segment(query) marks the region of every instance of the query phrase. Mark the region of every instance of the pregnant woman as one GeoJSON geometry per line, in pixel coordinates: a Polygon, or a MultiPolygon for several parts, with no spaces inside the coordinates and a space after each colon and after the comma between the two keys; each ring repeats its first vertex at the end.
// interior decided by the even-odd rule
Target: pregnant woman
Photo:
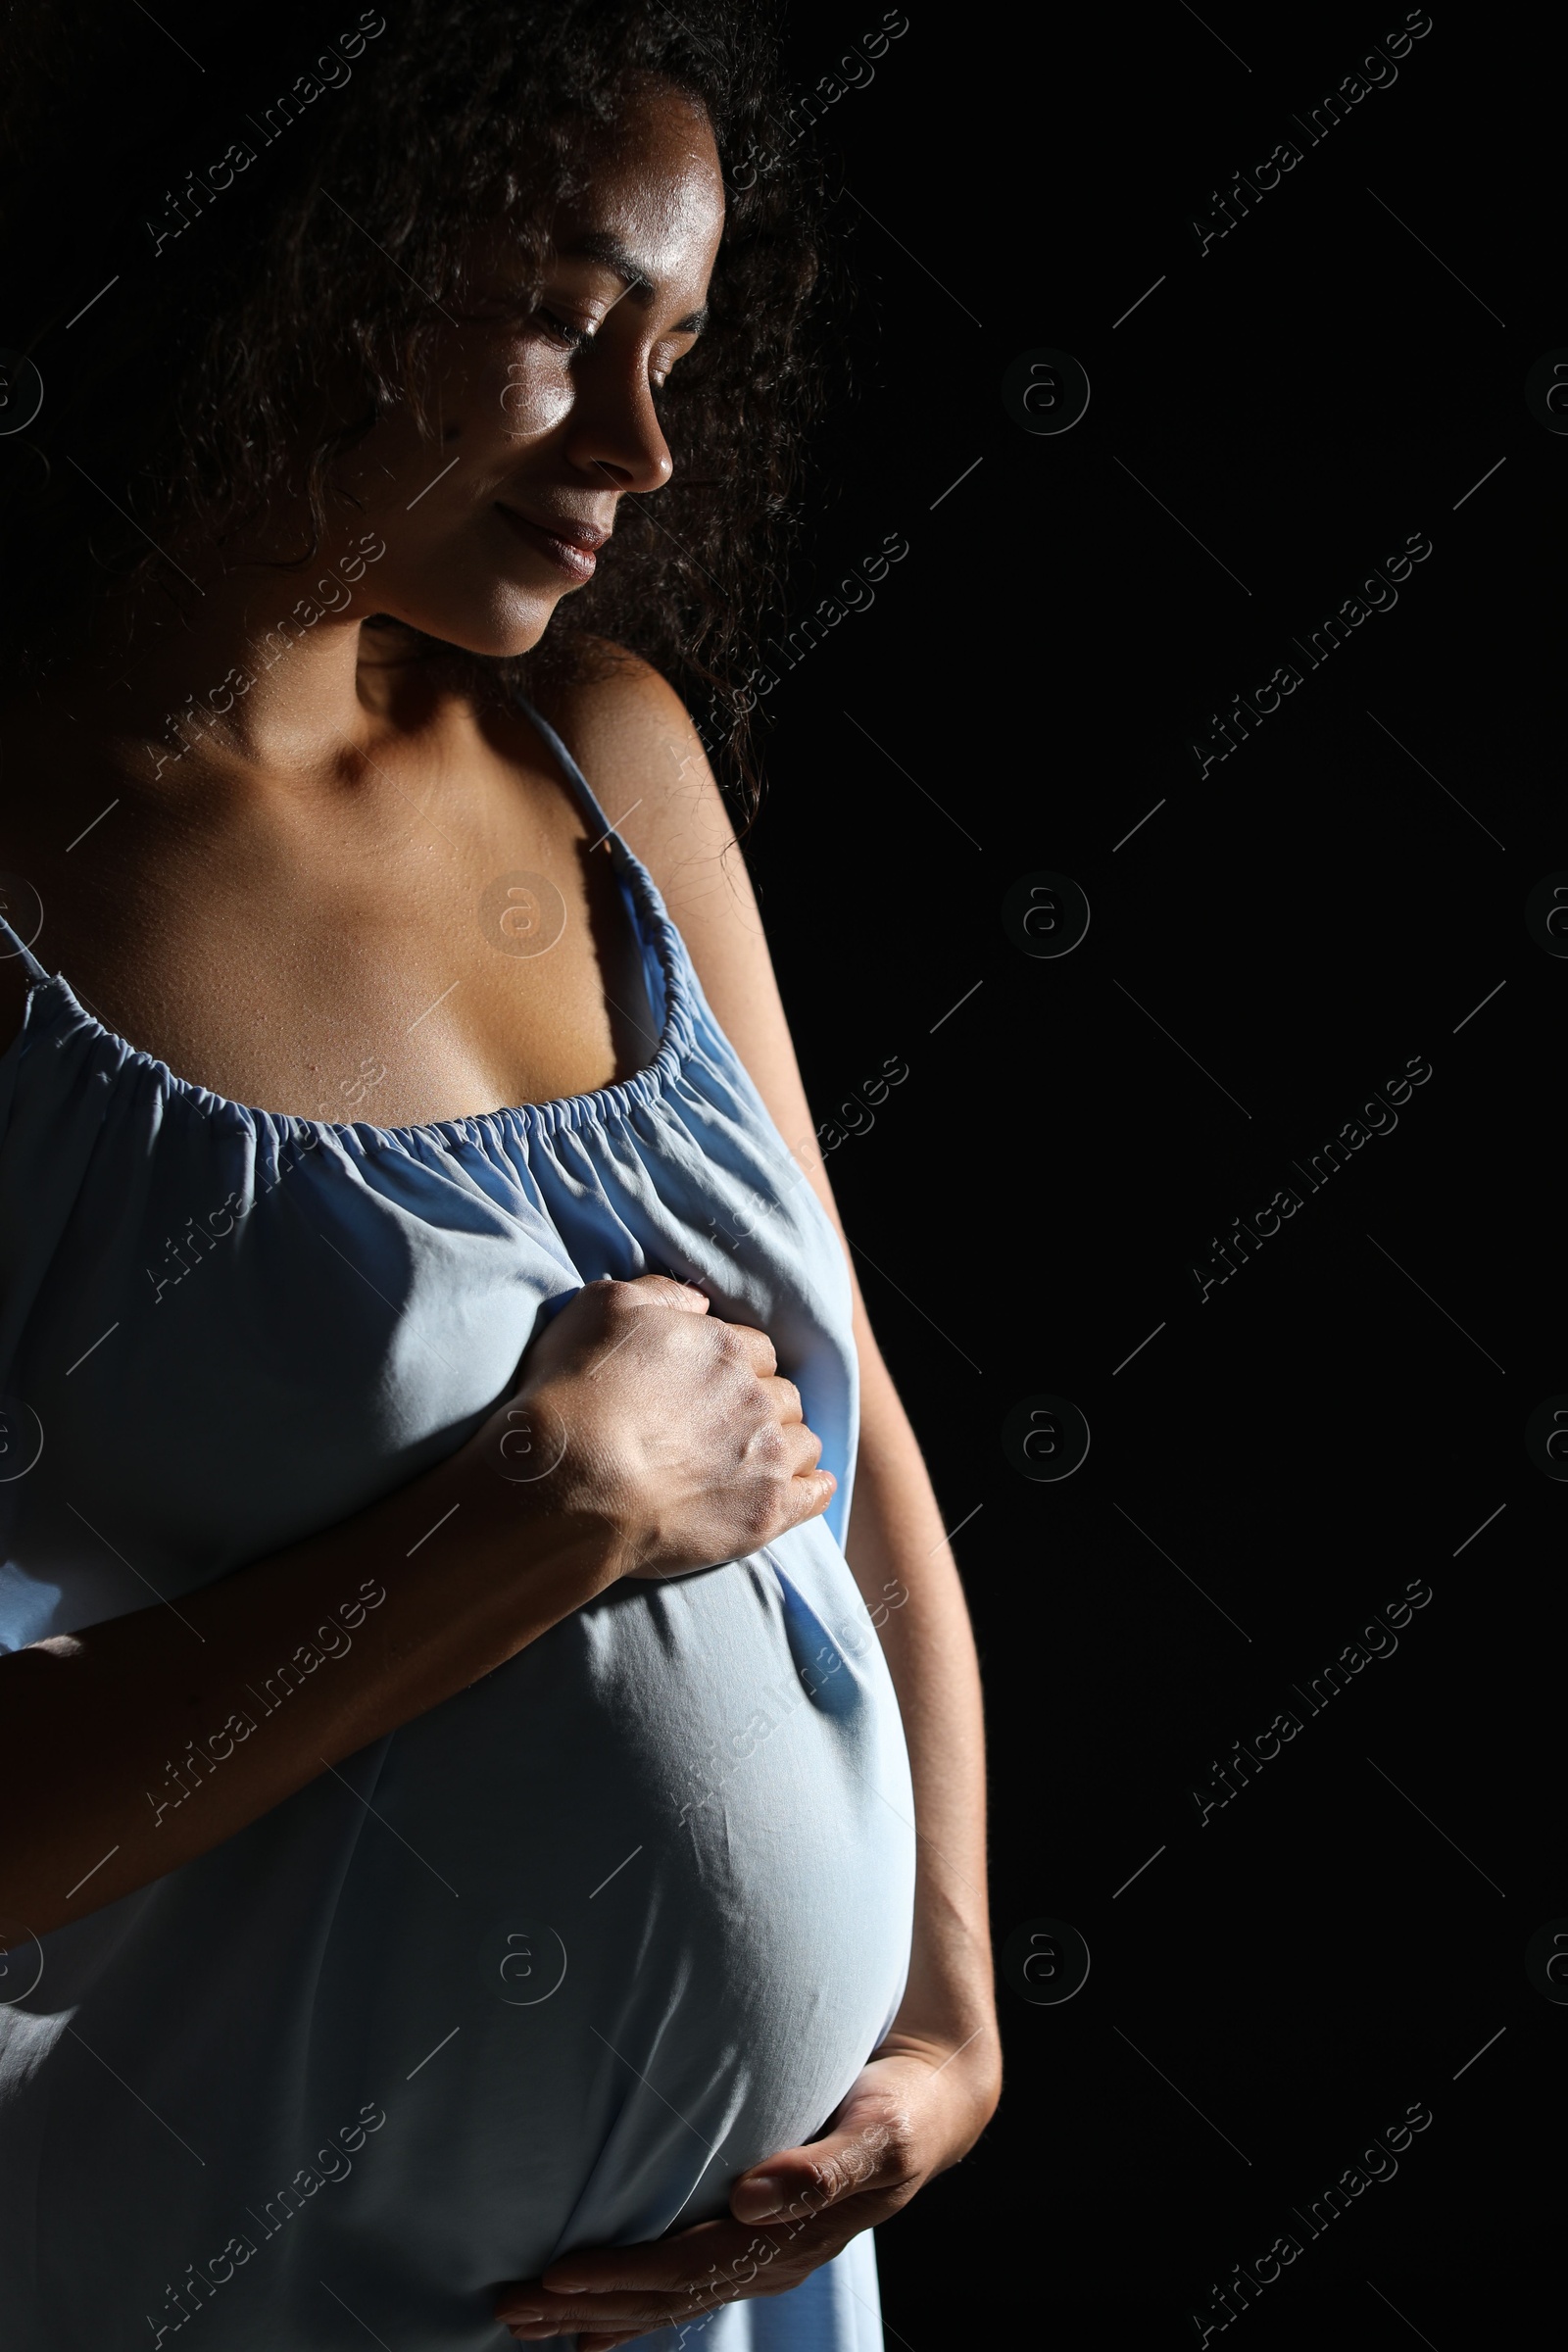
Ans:
{"type": "Polygon", "coordinates": [[[744,709],[740,596],[757,587],[785,485],[800,327],[811,297],[810,206],[751,10],[413,4],[327,33],[318,10],[270,11],[269,49],[218,76],[211,11],[122,12],[125,24],[21,8],[1,192],[17,255],[6,402],[9,527],[0,790],[0,2297],[7,2352],[187,2344],[213,2352],[462,2352],[537,2339],[866,2352],[881,2343],[871,2229],[973,2145],[997,2103],[975,1653],[929,1481],[858,1300],[744,866],[673,667],[744,709]],[[122,221],[80,186],[63,113],[123,176],[122,221]]]}

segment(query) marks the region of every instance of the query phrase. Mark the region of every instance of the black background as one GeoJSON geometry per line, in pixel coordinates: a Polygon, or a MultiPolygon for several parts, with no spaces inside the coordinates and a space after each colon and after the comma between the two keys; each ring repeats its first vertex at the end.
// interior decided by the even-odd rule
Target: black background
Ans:
{"type": "MultiPolygon", "coordinates": [[[[1009,2073],[1002,2110],[976,2151],[878,2234],[890,2342],[919,2351],[1021,2330],[1071,2345],[1195,2343],[1214,2286],[1293,2230],[1304,2252],[1234,2324],[1250,2345],[1514,2341],[1547,2281],[1566,2014],[1529,1986],[1524,1942],[1568,1907],[1556,1825],[1562,1494],[1526,1457],[1523,1423],[1564,1376],[1553,1174],[1563,967],[1526,935],[1527,891],[1567,859],[1544,710],[1563,593],[1555,564],[1568,448],[1530,416],[1523,377],[1568,331],[1542,229],[1551,210],[1543,22],[1441,7],[1397,72],[1314,147],[1294,123],[1405,15],[1191,10],[909,13],[908,28],[812,132],[842,161],[859,394],[835,414],[795,619],[895,531],[910,553],[765,699],[768,797],[749,849],[817,1119],[901,1054],[910,1076],[828,1160],[878,1331],[928,1456],[969,1591],[990,1692],[995,1933],[1064,1919],[1088,1939],[1091,1975],[1070,2003],[1036,2006],[999,1984],[1009,2073]],[[1023,955],[1001,922],[1008,886],[1041,869],[1071,876],[1093,908],[1088,936],[1060,960],[1023,955]],[[1032,1484],[1003,1454],[1008,1409],[1044,1393],[1080,1406],[1093,1444],[1070,1480],[1032,1484]],[[1069,433],[1027,433],[1003,407],[1004,370],[1039,347],[1076,356],[1093,397],[1069,433]],[[1415,2101],[1434,2115],[1388,2180],[1313,2240],[1294,2217],[1415,2101]],[[1292,647],[1416,532],[1434,545],[1399,593],[1315,671],[1292,647]],[[1433,1590],[1398,1641],[1315,1718],[1292,1695],[1415,1578],[1433,1590]],[[1318,1194],[1291,1170],[1418,1055],[1434,1074],[1318,1194]],[[1287,661],[1304,683],[1204,778],[1187,741],[1287,661]],[[1188,220],[1287,136],[1303,161],[1202,256],[1188,220]],[[1190,1791],[1287,1706],[1304,1730],[1203,1826],[1190,1791]],[[1286,1183],[1303,1208],[1202,1302],[1190,1269],[1286,1183]]],[[[791,69],[810,89],[882,17],[816,8],[792,15],[791,69]]]]}
{"type": "MultiPolygon", "coordinates": [[[[1531,1989],[1525,1941],[1568,1909],[1556,1753],[1563,1494],[1525,1454],[1529,1412],[1567,1387],[1557,1197],[1563,964],[1526,934],[1529,890],[1568,862],[1545,698],[1555,680],[1568,444],[1531,416],[1524,375],[1568,337],[1554,251],[1553,20],[1435,2],[1431,29],[1320,144],[1293,124],[1404,22],[1404,9],[985,11],[912,2],[906,28],[809,134],[843,167],[840,223],[861,305],[844,323],[858,386],[823,432],[792,623],[897,533],[909,553],[764,699],[765,805],[748,847],[815,1116],[826,1123],[893,1056],[909,1074],[828,1161],[880,1337],[924,1446],[970,1592],[990,1696],[995,1935],[1054,1918],[1088,1940],[1089,1980],[1057,2006],[999,1986],[1008,2070],[1003,2108],[975,2151],[878,2234],[889,2344],[925,2352],[1026,2330],[1054,2346],[1192,2345],[1212,2289],[1293,2230],[1303,2253],[1234,2324],[1248,2347],[1512,2344],[1550,2286],[1567,2011],[1531,1989]],[[1089,1456],[1065,1482],[1026,1481],[1003,1452],[1004,1420],[1039,1395],[1070,1398],[1091,1426],[1089,1456]],[[1088,894],[1089,933],[1059,960],[1022,954],[1001,919],[1010,887],[1049,869],[1088,894]],[[1093,395],[1070,432],[1031,434],[1003,406],[1009,364],[1044,347],[1075,355],[1093,395]],[[1393,2177],[1313,2239],[1295,2217],[1416,2102],[1433,2112],[1393,2177]],[[1433,542],[1397,598],[1315,670],[1294,647],[1414,533],[1433,542]],[[1416,1056],[1433,1074],[1319,1193],[1292,1171],[1416,1056]],[[1416,1579],[1433,1598],[1319,1716],[1293,1696],[1416,1579]],[[1298,1738],[1204,1824],[1190,1792],[1285,1707],[1306,1716],[1298,1738]],[[1188,740],[1289,661],[1302,685],[1204,776],[1188,740]],[[1302,161],[1204,254],[1188,222],[1288,136],[1302,161]],[[1190,1270],[1287,1183],[1302,1208],[1203,1300],[1190,1270]]],[[[882,23],[879,6],[790,10],[790,72],[808,90],[882,23]]]]}

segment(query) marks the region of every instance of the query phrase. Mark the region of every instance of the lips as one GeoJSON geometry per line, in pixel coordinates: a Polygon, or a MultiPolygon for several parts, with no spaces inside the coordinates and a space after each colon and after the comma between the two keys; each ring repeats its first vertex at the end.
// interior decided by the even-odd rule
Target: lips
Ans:
{"type": "Polygon", "coordinates": [[[596,566],[596,551],[612,536],[610,529],[582,521],[552,517],[548,522],[535,520],[497,501],[495,511],[518,537],[577,583],[592,579],[596,566]]]}

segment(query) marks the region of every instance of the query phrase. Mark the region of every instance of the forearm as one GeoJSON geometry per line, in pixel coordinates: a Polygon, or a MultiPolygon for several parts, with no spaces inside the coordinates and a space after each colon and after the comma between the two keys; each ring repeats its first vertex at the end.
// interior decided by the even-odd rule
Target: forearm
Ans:
{"type": "Polygon", "coordinates": [[[0,1855],[0,1916],[39,1935],[121,1897],[217,1846],[341,1760],[469,1687],[624,1575],[669,1575],[732,1560],[822,1510],[833,1482],[816,1468],[817,1440],[785,1410],[796,1402],[763,1334],[709,1318],[707,1299],[688,1286],[654,1276],[585,1285],[529,1346],[523,1381],[448,1460],[339,1525],[178,1598],[0,1657],[0,1785],[28,1788],[27,1804],[14,1804],[0,1855]]]}
{"type": "Polygon", "coordinates": [[[212,1849],[343,1759],[476,1681],[583,1601],[603,1571],[603,1530],[521,1518],[508,1507],[517,1493],[460,1455],[350,1519],[196,1592],[0,1658],[0,1781],[12,1790],[0,1876],[0,1914],[41,1935],[115,1900],[212,1849]]]}
{"type": "Polygon", "coordinates": [[[913,1783],[917,1838],[914,1939],[907,1990],[891,2038],[904,2046],[955,2046],[975,2037],[973,2057],[996,2070],[996,2025],[986,1891],[985,1769],[981,1694],[975,1648],[962,1590],[918,1445],[860,1310],[861,1432],[847,1553],[857,1583],[876,1622],[903,1716],[913,1783]]]}

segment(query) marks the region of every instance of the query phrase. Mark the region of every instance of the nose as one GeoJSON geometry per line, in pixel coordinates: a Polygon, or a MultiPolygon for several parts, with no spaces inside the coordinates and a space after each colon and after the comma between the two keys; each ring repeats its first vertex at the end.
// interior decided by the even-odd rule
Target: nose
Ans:
{"type": "Polygon", "coordinates": [[[611,371],[584,370],[565,439],[565,455],[597,486],[643,493],[659,489],[671,479],[673,461],[657,416],[641,354],[633,366],[611,371]]]}

